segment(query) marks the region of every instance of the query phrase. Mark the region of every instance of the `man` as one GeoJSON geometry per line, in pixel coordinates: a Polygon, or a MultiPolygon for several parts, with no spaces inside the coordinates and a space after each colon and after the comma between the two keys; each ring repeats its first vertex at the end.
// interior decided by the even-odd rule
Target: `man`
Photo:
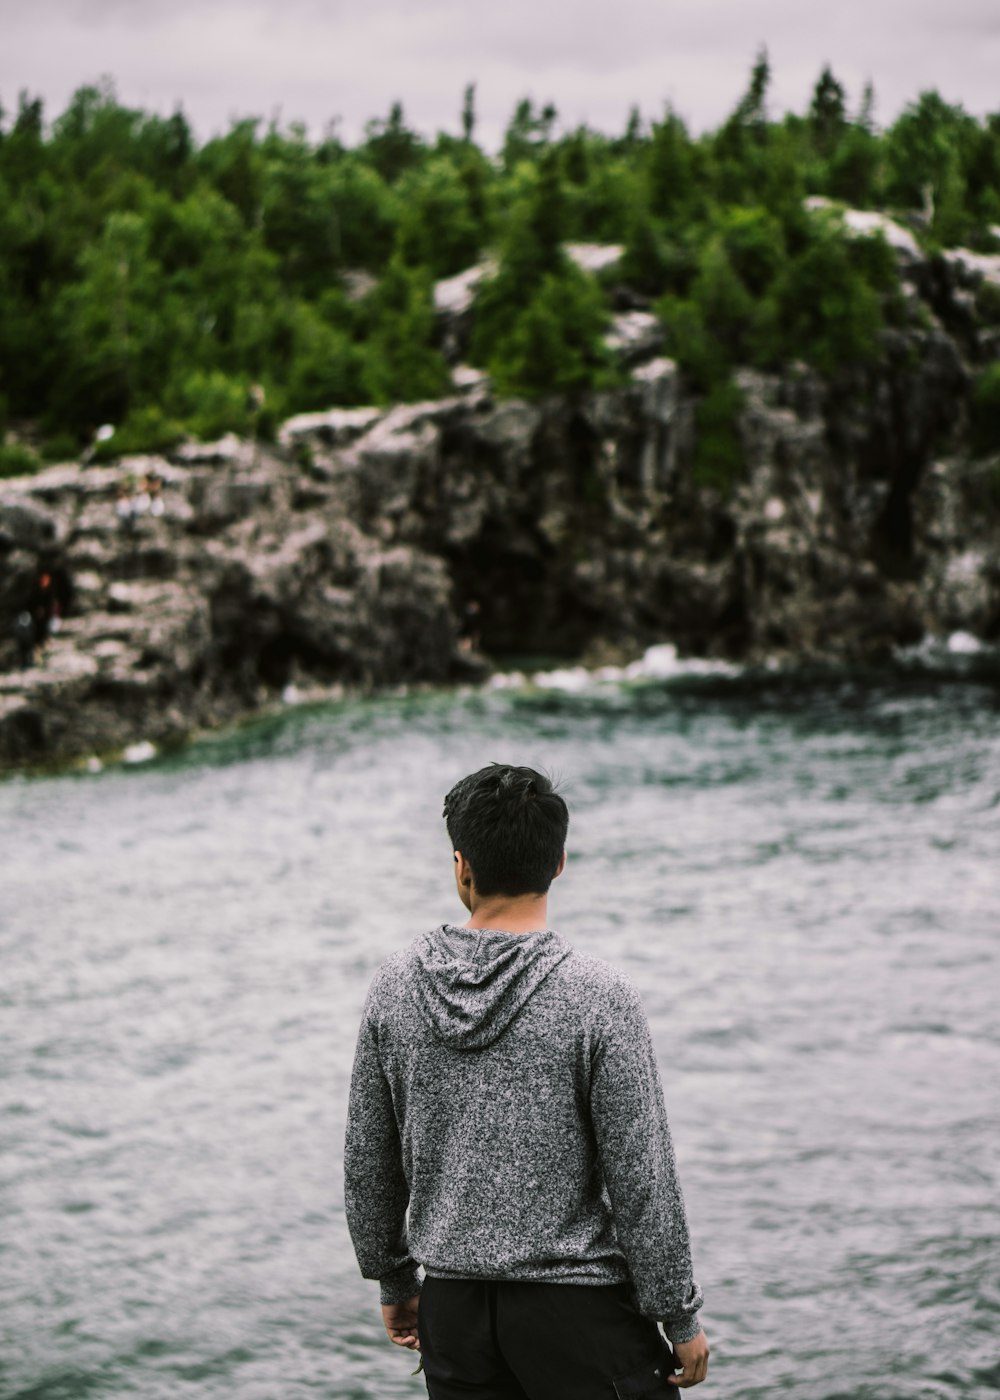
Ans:
{"type": "Polygon", "coordinates": [[[444,925],[388,959],[372,982],[364,1012],[352,1078],[345,1157],[347,1218],[362,1274],[380,1280],[383,1320],[392,1342],[421,1352],[430,1400],[592,1400],[667,1394],[705,1379],[709,1349],[697,1317],[702,1297],[692,1278],[687,1227],[651,1038],[638,993],[624,976],[547,928],[547,892],[564,867],[567,807],[548,779],[529,768],[492,765],[458,782],[444,801],[458,893],[470,916],[463,927],[444,925]],[[660,1336],[658,1321],[674,1347],[672,1356],[660,1336]]]}

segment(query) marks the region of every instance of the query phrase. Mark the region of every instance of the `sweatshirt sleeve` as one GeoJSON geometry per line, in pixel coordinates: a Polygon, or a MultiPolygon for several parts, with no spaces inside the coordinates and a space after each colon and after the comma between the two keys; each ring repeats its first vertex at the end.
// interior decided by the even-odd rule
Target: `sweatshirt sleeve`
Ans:
{"type": "Polygon", "coordinates": [[[406,1216],[410,1193],[403,1169],[400,1140],[389,1086],[379,1057],[376,1028],[373,1022],[370,995],[360,1029],[351,1080],[344,1162],[346,1219],[363,1277],[379,1280],[382,1305],[404,1301],[421,1291],[417,1266],[408,1250],[406,1216]]]}
{"type": "Polygon", "coordinates": [[[621,978],[606,1004],[600,1032],[592,1053],[591,1114],[618,1240],[627,1262],[641,1313],[661,1321],[672,1342],[688,1341],[702,1330],[697,1315],[703,1297],[693,1277],[688,1229],[652,1039],[640,997],[632,985],[621,978]]]}

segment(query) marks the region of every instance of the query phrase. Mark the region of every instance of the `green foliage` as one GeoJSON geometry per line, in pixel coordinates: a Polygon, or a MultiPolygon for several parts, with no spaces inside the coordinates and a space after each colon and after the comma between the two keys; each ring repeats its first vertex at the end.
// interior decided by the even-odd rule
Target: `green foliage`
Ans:
{"type": "Polygon", "coordinates": [[[668,109],[663,121],[654,125],[646,165],[648,207],[652,214],[665,218],[677,217],[690,203],[694,195],[695,157],[694,148],[682,119],[668,109]]]}
{"type": "Polygon", "coordinates": [[[731,366],[747,358],[750,331],[754,321],[754,304],[750,293],[734,267],[723,236],[716,234],[706,242],[698,262],[698,270],[686,297],[666,296],[656,306],[665,326],[668,348],[698,387],[707,389],[726,377],[731,366]]]}
{"type": "Polygon", "coordinates": [[[732,381],[723,381],[714,385],[697,406],[695,418],[695,433],[694,480],[700,485],[711,487],[728,496],[734,489],[743,471],[744,457],[739,431],[739,418],[744,402],[742,393],[732,381]]]}
{"type": "Polygon", "coordinates": [[[419,401],[441,396],[451,384],[446,362],[433,346],[434,316],[431,280],[424,271],[407,267],[398,254],[393,259],[370,300],[371,330],[366,347],[366,380],[371,396],[376,402],[419,401]]]}
{"type": "Polygon", "coordinates": [[[541,160],[537,177],[527,181],[522,195],[509,213],[498,273],[481,284],[476,295],[472,361],[488,369],[499,392],[535,396],[556,391],[598,386],[613,382],[611,359],[603,340],[610,319],[606,303],[596,283],[573,264],[563,251],[562,242],[566,229],[567,208],[559,178],[558,154],[549,151],[541,160]]]}
{"type": "Polygon", "coordinates": [[[133,409],[125,421],[118,427],[110,438],[95,444],[93,451],[92,460],[99,463],[111,461],[126,455],[166,452],[185,437],[184,425],[167,417],[163,410],[154,404],[133,409]]]}
{"type": "Polygon", "coordinates": [[[467,85],[464,91],[461,118],[463,140],[470,145],[473,140],[476,121],[475,104],[475,97],[476,85],[472,83],[467,85]]]}
{"type": "Polygon", "coordinates": [[[740,290],[744,289],[754,297],[763,295],[787,260],[785,232],[782,222],[762,207],[736,207],[721,212],[716,222],[726,256],[740,284],[740,290]]]}
{"type": "Polygon", "coordinates": [[[436,279],[450,276],[472,265],[481,252],[482,229],[475,205],[477,186],[473,163],[468,160],[462,168],[443,156],[428,159],[421,169],[408,172],[400,181],[398,189],[402,206],[397,243],[408,264],[427,268],[436,279]]]}
{"type": "Polygon", "coordinates": [[[717,213],[713,232],[704,237],[695,275],[686,291],[666,295],[655,305],[666,329],[668,348],[697,387],[707,392],[726,380],[734,365],[744,363],[772,369],[791,359],[801,359],[828,373],[846,365],[870,362],[877,353],[886,305],[897,293],[894,257],[882,237],[849,237],[836,215],[794,220],[785,225],[765,210],[738,207],[717,213]]]}
{"type": "Polygon", "coordinates": [[[419,164],[423,144],[418,135],[407,127],[401,102],[394,102],[386,120],[373,120],[366,125],[366,141],[363,149],[368,161],[387,183],[392,184],[406,171],[419,164]]]}
{"type": "Polygon", "coordinates": [[[835,78],[830,67],[825,65],[814,89],[809,114],[809,118],[814,140],[818,150],[825,155],[831,154],[838,144],[846,124],[845,91],[842,84],[835,78]]]}
{"type": "Polygon", "coordinates": [[[41,456],[46,463],[56,463],[74,460],[80,456],[80,444],[78,440],[73,434],[66,432],[60,432],[46,439],[42,445],[41,456]]]}
{"type": "Polygon", "coordinates": [[[825,184],[825,193],[854,207],[866,208],[879,203],[882,159],[880,143],[873,134],[860,125],[851,125],[844,129],[830,157],[825,184]]]}
{"type": "Polygon", "coordinates": [[[889,199],[911,206],[922,206],[932,217],[932,231],[940,243],[960,242],[970,228],[967,203],[966,171],[979,137],[978,124],[959,107],[946,103],[937,92],[922,92],[917,102],[909,104],[886,136],[889,199]]]}
{"type": "Polygon", "coordinates": [[[353,339],[349,328],[332,324],[307,303],[298,303],[293,316],[293,351],[284,393],[285,406],[290,411],[299,412],[317,410],[335,405],[349,405],[361,402],[367,397],[364,350],[353,339]]]}
{"type": "Polygon", "coordinates": [[[883,318],[879,287],[885,288],[892,273],[892,256],[881,237],[850,239],[839,230],[818,220],[808,243],[779,271],[758,321],[756,359],[771,366],[788,359],[802,358],[826,374],[846,365],[869,362],[876,357],[883,318]]]}
{"type": "Polygon", "coordinates": [[[651,216],[643,206],[636,205],[625,234],[625,249],[620,268],[621,279],[640,292],[650,296],[658,296],[667,292],[682,293],[690,283],[697,268],[697,260],[686,247],[669,238],[660,222],[651,216]]]}
{"type": "Polygon", "coordinates": [[[98,240],[85,249],[80,258],[78,279],[66,286],[54,307],[61,351],[75,367],[74,379],[63,381],[61,400],[56,399],[62,421],[77,425],[94,419],[115,421],[124,417],[133,399],[154,395],[163,384],[163,373],[169,354],[166,323],[160,314],[163,286],[161,270],[151,251],[149,225],[141,215],[131,212],[111,213],[98,240]]]}
{"type": "Polygon", "coordinates": [[[1000,325],[1000,284],[983,281],[976,292],[976,305],[979,316],[985,321],[993,325],[1000,325]]]}
{"type": "Polygon", "coordinates": [[[973,443],[976,450],[984,453],[1000,451],[1000,361],[984,369],[978,377],[974,386],[971,406],[973,443]]]}
{"type": "Polygon", "coordinates": [[[19,443],[0,443],[0,479],[31,474],[39,470],[42,464],[41,458],[31,448],[19,443]]]}
{"type": "Polygon", "coordinates": [[[254,409],[249,380],[230,376],[219,370],[206,371],[196,370],[185,379],[180,388],[179,407],[183,420],[198,439],[215,440],[230,431],[249,436],[253,423],[254,409]]]}
{"type": "Polygon", "coordinates": [[[602,295],[594,282],[570,263],[559,271],[544,274],[530,298],[492,345],[486,364],[499,393],[535,397],[549,393],[608,386],[615,381],[611,358],[602,338],[608,326],[608,314],[602,295]]]}
{"type": "Polygon", "coordinates": [[[550,141],[557,114],[555,107],[551,104],[547,104],[537,112],[531,99],[525,98],[519,101],[506,130],[502,150],[502,161],[506,173],[513,172],[520,163],[533,161],[550,141]]]}
{"type": "MultiPolygon", "coordinates": [[[[524,98],[514,110],[496,160],[476,146],[475,90],[466,88],[454,132],[427,139],[410,128],[398,103],[350,149],[332,132],[312,143],[304,128],[242,120],[200,146],[181,111],[160,118],[122,104],[109,81],[80,88],[53,121],[28,93],[0,124],[0,400],[10,421],[36,420],[50,439],[85,443],[101,421],[118,424],[113,451],[129,440],[150,444],[178,425],[210,436],[226,427],[271,431],[279,413],[368,399],[417,398],[448,391],[449,376],[436,347],[431,283],[492,255],[499,271],[479,289],[471,355],[512,392],[542,392],[607,383],[606,310],[599,286],[566,261],[566,240],[617,242],[626,248],[616,279],[657,303],[674,353],[707,399],[740,362],[772,366],[793,355],[825,369],[871,357],[884,319],[900,314],[892,256],[802,213],[804,193],[824,194],[861,206],[925,210],[931,241],[989,247],[987,226],[1000,223],[1000,113],[980,121],[932,93],[923,93],[883,135],[874,126],[870,89],[849,113],[848,95],[828,67],[820,72],[807,113],[776,118],[768,111],[771,65],[762,50],[731,113],[718,131],[693,135],[670,109],[648,125],[634,109],[622,134],[559,129],[556,108],[524,98]],[[245,392],[254,383],[267,385],[266,409],[248,416],[245,392]],[[376,293],[357,302],[360,271],[376,281],[376,293]],[[144,416],[157,407],[169,429],[144,416]]],[[[985,289],[979,311],[993,315],[985,289]]]]}

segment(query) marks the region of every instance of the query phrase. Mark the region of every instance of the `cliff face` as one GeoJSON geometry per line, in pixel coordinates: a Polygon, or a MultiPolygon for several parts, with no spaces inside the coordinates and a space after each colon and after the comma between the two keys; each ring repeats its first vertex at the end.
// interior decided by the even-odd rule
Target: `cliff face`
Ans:
{"type": "MultiPolygon", "coordinates": [[[[615,345],[632,370],[628,384],[611,392],[532,403],[495,401],[482,375],[458,369],[455,397],[429,404],[312,414],[287,422],[274,450],[232,441],[102,468],[71,464],[0,484],[0,762],[61,761],[145,739],[162,744],[261,706],[291,684],[377,685],[481,676],[488,657],[530,653],[604,660],[668,638],[686,653],[740,659],[872,660],[924,635],[963,631],[1000,638],[1000,495],[997,463],[975,461],[961,448],[971,372],[1000,349],[1000,329],[980,326],[973,303],[979,281],[1000,275],[1000,266],[955,253],[930,263],[902,247],[904,286],[921,311],[919,329],[887,332],[878,364],[826,382],[801,365],[777,375],[741,371],[743,479],[729,495],[697,482],[695,470],[695,405],[672,362],[656,356],[657,332],[642,315],[619,318],[615,345]],[[11,627],[44,573],[59,596],[63,621],[39,665],[19,671],[11,627]],[[121,480],[154,470],[162,477],[162,513],[145,512],[125,529],[115,511],[121,480]]],[[[461,347],[464,304],[442,308],[442,343],[461,347]]]]}

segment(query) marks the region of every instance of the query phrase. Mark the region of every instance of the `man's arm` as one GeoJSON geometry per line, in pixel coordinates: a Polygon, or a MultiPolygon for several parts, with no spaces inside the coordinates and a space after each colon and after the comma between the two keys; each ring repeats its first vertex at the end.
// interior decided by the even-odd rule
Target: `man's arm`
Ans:
{"type": "Polygon", "coordinates": [[[659,1076],[648,1023],[637,991],[624,979],[619,980],[604,1008],[601,1033],[592,1055],[591,1113],[606,1186],[610,1197],[617,1237],[627,1262],[641,1312],[662,1322],[667,1335],[673,1343],[688,1343],[702,1331],[697,1315],[703,1297],[693,1278],[688,1229],[659,1076]]]}
{"type": "Polygon", "coordinates": [[[403,1170],[400,1142],[389,1086],[380,1061],[369,999],[360,1029],[352,1075],[345,1147],[345,1201],[347,1220],[362,1276],[379,1280],[382,1306],[400,1304],[414,1298],[420,1288],[416,1264],[408,1250],[406,1224],[409,1190],[403,1170]]]}

